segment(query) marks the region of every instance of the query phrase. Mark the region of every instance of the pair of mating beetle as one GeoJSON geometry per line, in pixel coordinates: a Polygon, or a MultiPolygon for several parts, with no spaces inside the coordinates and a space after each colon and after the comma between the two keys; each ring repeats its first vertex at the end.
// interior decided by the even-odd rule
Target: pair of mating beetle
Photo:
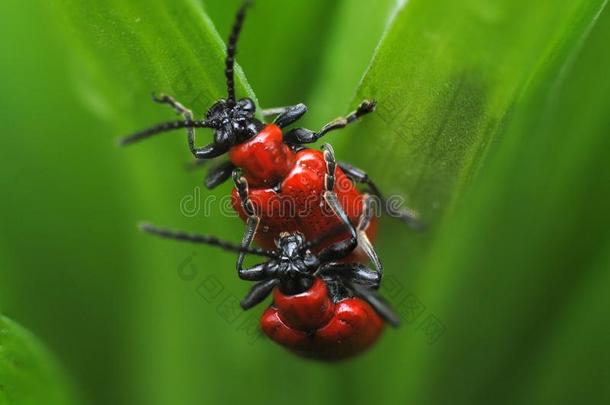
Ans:
{"type": "MultiPolygon", "coordinates": [[[[164,123],[122,139],[121,144],[126,145],[163,132],[183,128],[187,131],[189,149],[197,160],[216,158],[228,153],[230,159],[208,172],[205,183],[211,189],[232,178],[235,184],[232,194],[232,205],[247,225],[241,244],[233,244],[213,237],[166,230],[147,224],[140,226],[143,231],[169,239],[212,245],[238,253],[237,269],[240,279],[256,282],[241,303],[243,309],[251,308],[273,294],[273,304],[262,314],[261,327],[271,339],[302,356],[324,360],[338,360],[353,356],[369,348],[381,334],[385,321],[394,326],[399,324],[398,317],[376,291],[380,286],[382,266],[372,246],[376,233],[377,219],[373,214],[373,197],[356,189],[355,183],[365,184],[378,201],[383,201],[381,193],[365,172],[348,164],[336,161],[332,147],[326,143],[321,151],[303,146],[316,141],[331,131],[342,128],[374,110],[375,102],[363,101],[355,112],[332,121],[317,132],[303,128],[285,129],[303,116],[308,109],[304,104],[262,111],[264,116],[276,116],[272,124],[264,124],[255,117],[256,104],[249,98],[235,99],[234,67],[237,42],[250,1],[246,1],[238,11],[228,44],[225,71],[228,90],[228,98],[217,101],[208,111],[204,120],[194,120],[192,112],[167,95],[153,98],[156,102],[167,104],[182,116],[182,120],[164,123]],[[194,130],[198,128],[208,128],[214,131],[214,141],[205,147],[196,147],[194,130]],[[267,261],[244,269],[245,254],[265,257],[267,261]],[[250,247],[254,238],[261,247],[250,247]],[[366,266],[368,260],[373,264],[374,270],[366,266]]],[[[415,227],[418,223],[409,210],[391,210],[390,214],[415,227]]]]}

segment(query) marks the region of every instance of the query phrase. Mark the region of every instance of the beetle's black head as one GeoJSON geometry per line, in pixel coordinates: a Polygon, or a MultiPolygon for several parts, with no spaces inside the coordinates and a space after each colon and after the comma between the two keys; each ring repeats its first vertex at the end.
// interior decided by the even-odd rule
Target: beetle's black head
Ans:
{"type": "Polygon", "coordinates": [[[167,122],[131,135],[120,140],[121,146],[133,143],[160,133],[182,128],[211,128],[214,132],[214,142],[202,148],[195,149],[193,131],[189,132],[189,143],[191,150],[197,159],[207,159],[217,157],[229,151],[231,147],[248,140],[257,134],[263,128],[263,124],[255,117],[256,106],[253,100],[249,98],[236,99],[234,74],[236,49],[237,42],[245,17],[247,8],[251,4],[251,0],[245,0],[237,14],[227,48],[227,54],[225,62],[225,72],[228,96],[216,102],[208,111],[205,120],[194,120],[191,113],[184,107],[168,96],[154,97],[155,101],[171,105],[177,111],[183,115],[184,120],[167,122]]]}
{"type": "Polygon", "coordinates": [[[312,284],[314,279],[313,275],[320,265],[317,257],[311,253],[306,242],[304,235],[298,232],[292,233],[281,233],[276,242],[279,258],[276,276],[280,281],[280,288],[284,294],[292,295],[300,293],[308,289],[312,284]]]}
{"type": "Polygon", "coordinates": [[[263,125],[255,116],[256,109],[255,104],[250,98],[243,98],[234,103],[229,100],[222,99],[216,102],[208,111],[205,120],[207,124],[214,132],[214,143],[217,147],[225,149],[248,140],[257,134],[261,129],[263,125]]]}
{"type": "Polygon", "coordinates": [[[305,247],[305,238],[303,234],[299,232],[290,233],[282,232],[276,241],[276,245],[281,256],[282,257],[288,259],[297,259],[303,255],[303,251],[305,247]]]}
{"type": "Polygon", "coordinates": [[[215,132],[214,143],[217,148],[222,149],[244,142],[257,134],[262,128],[263,124],[255,118],[256,107],[254,101],[249,98],[243,98],[236,101],[234,76],[235,64],[236,46],[246,13],[251,1],[245,0],[238,12],[232,29],[227,48],[227,54],[225,62],[225,72],[228,94],[227,98],[218,101],[207,111],[206,122],[215,132]]]}

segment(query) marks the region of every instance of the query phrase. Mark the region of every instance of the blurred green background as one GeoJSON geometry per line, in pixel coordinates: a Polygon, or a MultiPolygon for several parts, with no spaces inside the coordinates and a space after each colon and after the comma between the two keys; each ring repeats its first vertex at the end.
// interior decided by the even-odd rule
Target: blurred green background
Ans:
{"type": "Polygon", "coordinates": [[[138,233],[135,224],[140,220],[239,240],[243,225],[222,206],[229,184],[212,193],[199,187],[204,173],[184,170],[189,158],[183,133],[166,136],[126,149],[116,148],[115,137],[173,117],[172,112],[149,101],[150,92],[168,92],[201,114],[224,90],[222,69],[223,45],[239,0],[56,0],[52,2],[5,0],[0,4],[0,136],[0,239],[0,333],[0,404],[375,403],[453,404],[496,403],[610,403],[609,372],[610,192],[610,80],[610,12],[605,1],[445,0],[258,0],[247,19],[239,49],[239,92],[256,96],[263,107],[307,102],[311,110],[302,124],[315,129],[365,98],[378,99],[378,111],[351,129],[327,136],[341,158],[365,168],[387,192],[405,196],[429,227],[419,234],[383,218],[377,247],[386,267],[385,293],[406,320],[399,330],[389,330],[373,351],[343,364],[319,364],[301,360],[251,333],[263,306],[245,314],[235,310],[236,302],[249,288],[234,275],[234,256],[214,250],[157,240],[138,233]],[[203,203],[213,201],[206,216],[203,203]]]}

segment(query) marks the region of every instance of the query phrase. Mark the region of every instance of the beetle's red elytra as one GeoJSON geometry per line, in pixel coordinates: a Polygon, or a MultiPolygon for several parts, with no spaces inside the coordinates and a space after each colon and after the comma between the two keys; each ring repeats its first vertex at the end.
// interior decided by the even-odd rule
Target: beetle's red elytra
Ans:
{"type": "Polygon", "coordinates": [[[328,361],[342,360],[364,352],[374,344],[382,333],[384,322],[371,306],[365,301],[359,298],[346,298],[334,303],[329,295],[325,283],[317,278],[312,287],[303,293],[295,295],[285,295],[279,290],[274,290],[274,305],[268,308],[261,317],[261,328],[268,337],[297,354],[304,357],[328,361]]]}
{"type": "MultiPolygon", "coordinates": [[[[283,141],[282,129],[273,124],[269,124],[251,140],[235,146],[229,152],[230,160],[243,171],[243,175],[249,185],[249,197],[260,220],[256,241],[265,248],[272,249],[275,245],[275,241],[280,233],[298,231],[304,234],[307,240],[312,240],[340,226],[342,222],[325,203],[324,198],[327,164],[321,151],[307,148],[296,151],[288,147],[283,141]]],[[[340,168],[336,167],[334,177],[338,185],[334,190],[343,209],[352,223],[357,224],[363,210],[363,196],[340,168]]],[[[238,190],[234,189],[232,193],[233,206],[243,220],[247,219],[248,215],[244,210],[238,190]]],[[[369,241],[374,242],[377,226],[377,218],[373,217],[366,231],[369,241]]],[[[349,261],[365,261],[369,259],[356,249],[354,256],[345,259],[349,261]]],[[[326,245],[345,239],[349,236],[347,231],[327,240],[326,245]]]]}

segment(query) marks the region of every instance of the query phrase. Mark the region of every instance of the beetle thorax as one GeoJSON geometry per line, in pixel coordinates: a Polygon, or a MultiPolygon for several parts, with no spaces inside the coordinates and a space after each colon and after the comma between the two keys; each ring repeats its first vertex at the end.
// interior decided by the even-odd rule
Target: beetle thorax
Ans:
{"type": "Polygon", "coordinates": [[[276,243],[280,256],[277,261],[276,276],[280,281],[280,289],[286,294],[298,294],[308,289],[311,285],[313,280],[313,276],[319,265],[318,259],[307,249],[304,236],[298,232],[293,233],[282,233],[276,243]]]}
{"type": "Polygon", "coordinates": [[[292,169],[295,163],[295,153],[289,146],[284,143],[281,129],[273,124],[267,126],[255,136],[247,141],[233,147],[230,151],[230,159],[236,166],[241,168],[250,185],[256,187],[273,187],[284,179],[292,169]]]}

